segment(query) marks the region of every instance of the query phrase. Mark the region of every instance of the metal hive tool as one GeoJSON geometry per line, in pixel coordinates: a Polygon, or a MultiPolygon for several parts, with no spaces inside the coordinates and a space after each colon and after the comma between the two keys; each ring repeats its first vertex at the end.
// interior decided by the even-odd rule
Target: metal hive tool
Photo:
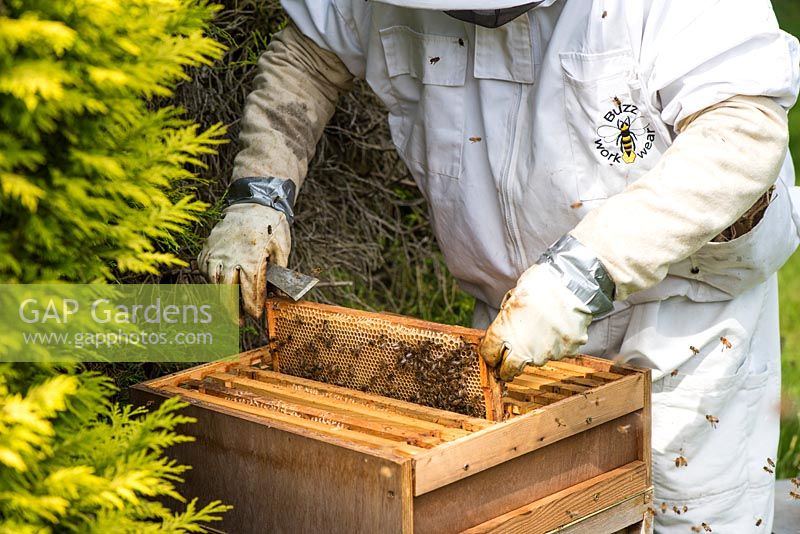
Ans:
{"type": "Polygon", "coordinates": [[[483,331],[427,322],[403,316],[367,312],[340,307],[306,302],[294,303],[280,298],[267,301],[267,316],[273,369],[284,373],[464,414],[494,420],[501,418],[503,409],[499,387],[479,356],[477,347],[483,331]]]}

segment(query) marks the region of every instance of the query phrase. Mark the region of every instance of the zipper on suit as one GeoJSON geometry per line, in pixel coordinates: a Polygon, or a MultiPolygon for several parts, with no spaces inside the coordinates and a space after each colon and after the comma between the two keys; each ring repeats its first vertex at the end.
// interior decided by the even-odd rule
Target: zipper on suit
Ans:
{"type": "Polygon", "coordinates": [[[524,249],[513,209],[512,196],[510,190],[513,170],[518,156],[519,142],[517,135],[523,88],[518,86],[515,90],[515,95],[509,140],[511,144],[511,149],[499,184],[501,203],[506,227],[513,250],[513,260],[518,270],[523,271],[528,267],[525,263],[524,249]]]}

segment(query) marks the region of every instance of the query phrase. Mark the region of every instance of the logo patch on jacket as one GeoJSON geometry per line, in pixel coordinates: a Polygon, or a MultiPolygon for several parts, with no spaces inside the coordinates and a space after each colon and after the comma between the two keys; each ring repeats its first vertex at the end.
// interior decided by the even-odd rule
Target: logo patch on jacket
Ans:
{"type": "Polygon", "coordinates": [[[632,164],[638,159],[644,159],[653,148],[655,140],[655,132],[648,123],[644,122],[636,105],[623,103],[619,98],[615,97],[613,107],[603,115],[602,123],[596,130],[597,137],[594,141],[594,146],[599,156],[612,164],[619,163],[632,164]]]}

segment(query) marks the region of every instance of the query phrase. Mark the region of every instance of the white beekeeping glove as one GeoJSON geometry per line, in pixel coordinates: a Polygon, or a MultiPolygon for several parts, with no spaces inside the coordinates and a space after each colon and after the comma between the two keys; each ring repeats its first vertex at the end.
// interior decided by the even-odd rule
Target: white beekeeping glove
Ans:
{"type": "Polygon", "coordinates": [[[589,308],[562,283],[558,272],[551,264],[537,264],[527,270],[519,279],[516,287],[507,294],[497,317],[488,330],[481,345],[481,351],[490,366],[498,366],[501,380],[509,381],[522,372],[525,366],[531,364],[540,366],[550,359],[557,360],[566,355],[574,354],[580,346],[587,342],[587,330],[592,318],[589,308]]]}
{"type": "Polygon", "coordinates": [[[669,266],[688,257],[747,213],[776,181],[787,150],[787,116],[785,110],[766,97],[736,96],[698,113],[680,125],[681,133],[652,170],[625,190],[591,212],[569,233],[548,249],[536,265],[522,275],[487,332],[480,352],[489,365],[500,366],[501,379],[511,380],[529,363],[536,365],[574,353],[585,340],[589,321],[612,310],[612,302],[654,285],[666,276],[669,266]]]}
{"type": "Polygon", "coordinates": [[[266,296],[266,271],[270,262],[286,267],[291,249],[291,237],[289,224],[284,213],[273,208],[253,203],[233,204],[224,210],[223,217],[210,234],[198,258],[198,264],[200,269],[211,283],[240,284],[240,293],[244,310],[251,317],[260,318],[263,313],[266,296]]]}

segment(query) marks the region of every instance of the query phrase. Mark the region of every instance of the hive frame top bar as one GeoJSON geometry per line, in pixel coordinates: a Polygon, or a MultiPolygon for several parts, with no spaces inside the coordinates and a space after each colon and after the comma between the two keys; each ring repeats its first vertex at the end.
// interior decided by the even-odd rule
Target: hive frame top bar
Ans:
{"type": "Polygon", "coordinates": [[[486,334],[484,330],[454,325],[448,325],[424,320],[409,316],[387,312],[373,312],[340,306],[313,302],[304,300],[296,302],[283,298],[269,298],[265,305],[267,312],[277,310],[283,307],[294,307],[316,309],[332,313],[337,313],[371,319],[379,319],[391,323],[426,330],[461,336],[477,340],[481,339],[486,334]]]}

